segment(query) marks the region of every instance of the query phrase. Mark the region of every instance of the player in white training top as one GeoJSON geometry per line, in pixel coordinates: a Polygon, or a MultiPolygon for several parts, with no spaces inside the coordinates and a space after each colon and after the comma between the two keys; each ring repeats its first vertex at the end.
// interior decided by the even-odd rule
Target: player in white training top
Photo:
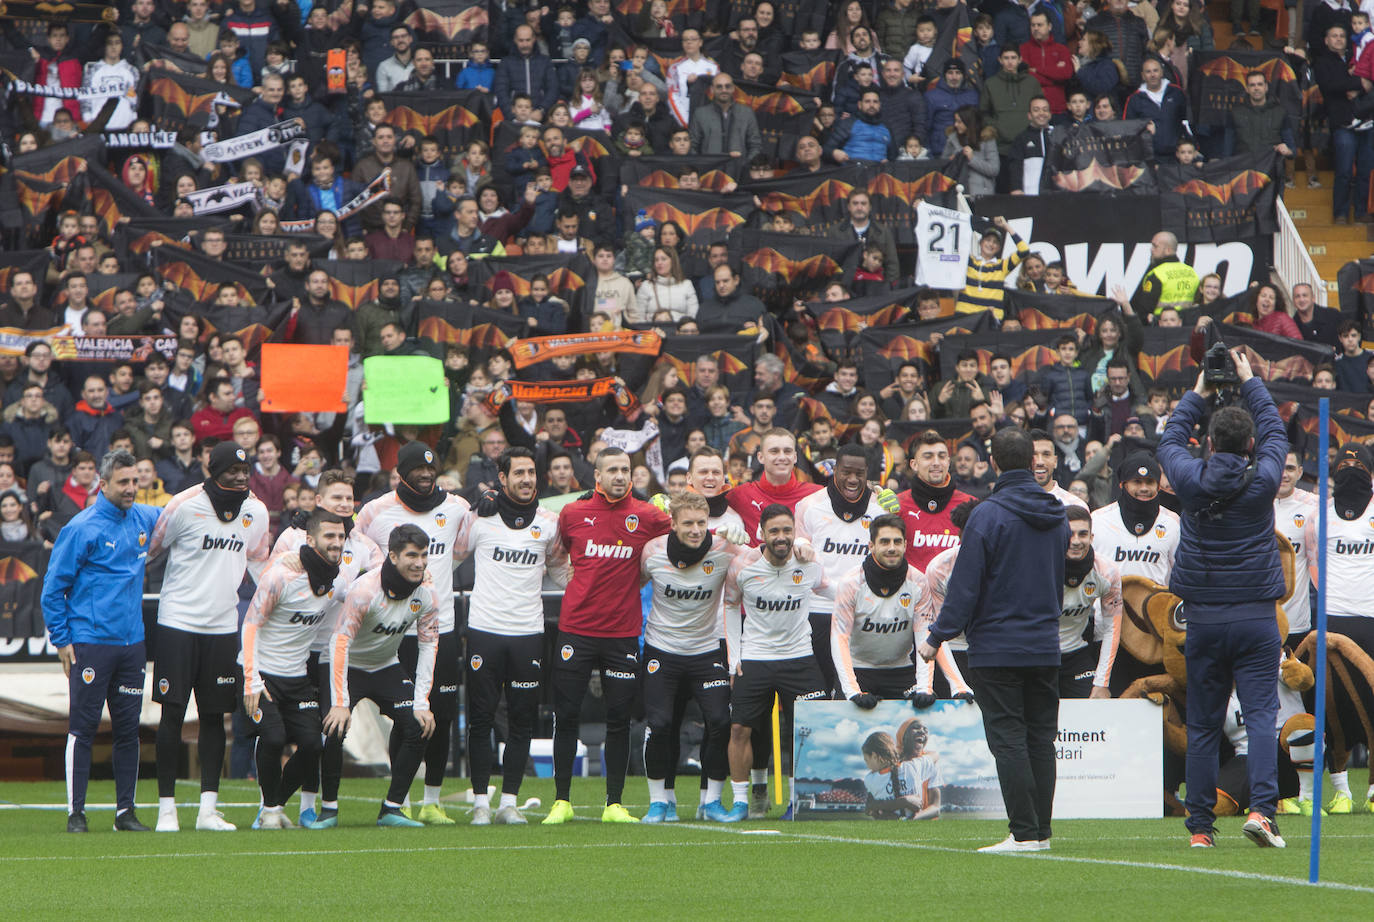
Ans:
{"type": "Polygon", "coordinates": [[[1039,428],[1030,430],[1033,446],[1032,474],[1037,484],[1061,501],[1066,507],[1077,506],[1087,509],[1087,505],[1083,500],[1059,486],[1054,477],[1058,462],[1055,444],[1049,433],[1039,428]]]}
{"type": "Polygon", "coordinates": [[[221,442],[210,452],[209,479],[174,496],[160,517],[150,543],[149,558],[165,550],[168,556],[157,616],[153,697],[163,707],[157,734],[157,764],[159,799],[158,831],[179,832],[175,785],[180,755],[182,727],[192,692],[198,709],[198,753],[201,765],[201,794],[197,830],[228,831],[236,828],[217,811],[217,797],[226,744],[224,716],[240,706],[238,592],[250,561],[264,566],[270,555],[269,511],[248,489],[250,470],[247,452],[233,442],[221,442]]]}
{"type": "Polygon", "coordinates": [[[539,506],[537,465],[532,450],[517,446],[503,452],[498,461],[500,491],[490,500],[492,513],[483,517],[470,510],[453,553],[456,559],[474,556],[475,576],[469,607],[467,634],[467,701],[468,747],[474,796],[472,825],[527,823],[516,804],[538,715],[545,623],[542,588],[546,571],[556,587],[566,586],[570,574],[567,551],[559,538],[557,514],[539,506]],[[492,727],[504,692],[508,719],[500,804],[493,816],[487,791],[493,758],[492,727]]]}
{"type": "Polygon", "coordinates": [[[1066,509],[1070,530],[1060,622],[1060,646],[1061,658],[1059,685],[1061,698],[1109,698],[1110,676],[1119,645],[1123,607],[1119,572],[1114,563],[1096,557],[1093,546],[1092,517],[1085,507],[1074,505],[1066,509]],[[1096,656],[1089,638],[1096,611],[1103,614],[1104,637],[1096,656]]]}
{"type": "Polygon", "coordinates": [[[1122,578],[1135,575],[1150,579],[1162,587],[1168,586],[1180,534],[1178,514],[1160,505],[1159,488],[1160,467],[1152,454],[1140,450],[1126,457],[1117,473],[1121,489],[1118,501],[1092,512],[1094,556],[1118,565],[1122,578]]]}
{"type": "MultiPolygon", "coordinates": [[[[439,801],[443,779],[451,753],[451,735],[458,708],[458,686],[461,679],[459,641],[455,630],[453,592],[454,548],[462,538],[460,531],[470,507],[467,501],[437,486],[437,457],[427,445],[415,440],[403,446],[398,453],[396,469],[399,477],[396,490],[367,503],[358,514],[356,525],[381,547],[386,547],[392,530],[402,524],[414,524],[430,536],[427,567],[439,608],[439,644],[435,669],[435,684],[431,700],[437,730],[428,738],[425,753],[424,799],[418,817],[424,823],[439,825],[453,825],[439,801]]],[[[413,636],[409,635],[401,644],[400,661],[410,670],[416,669],[417,647],[413,636]]],[[[391,746],[393,750],[400,744],[399,731],[393,727],[391,746]]]]}
{"type": "Polygon", "coordinates": [[[257,827],[271,830],[291,827],[282,807],[306,778],[318,777],[322,732],[319,694],[307,665],[313,640],[334,606],[345,534],[342,518],[318,506],[306,521],[306,539],[298,550],[284,553],[265,571],[247,611],[242,629],[242,658],[244,677],[244,709],[252,724],[259,785],[263,804],[257,827]],[[287,742],[295,743],[295,751],[283,767],[282,756],[287,742]]]}
{"type": "Polygon", "coordinates": [[[1294,590],[1284,607],[1288,622],[1288,634],[1285,645],[1291,650],[1295,649],[1312,628],[1310,589],[1311,585],[1310,567],[1316,559],[1308,553],[1306,533],[1308,525],[1317,521],[1318,501],[1316,494],[1298,487],[1303,474],[1302,464],[1297,455],[1290,450],[1287,456],[1274,506],[1276,531],[1284,535],[1294,550],[1294,590]]]}

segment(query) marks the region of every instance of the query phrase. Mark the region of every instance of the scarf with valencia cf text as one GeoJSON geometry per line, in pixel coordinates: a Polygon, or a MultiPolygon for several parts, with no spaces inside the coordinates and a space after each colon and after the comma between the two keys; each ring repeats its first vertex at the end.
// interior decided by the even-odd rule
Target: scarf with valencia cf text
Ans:
{"type": "Polygon", "coordinates": [[[885,568],[870,554],[864,558],[862,565],[865,580],[871,590],[881,597],[887,598],[895,594],[907,577],[908,569],[904,558],[896,568],[885,568]]]}
{"type": "Polygon", "coordinates": [[[935,513],[941,511],[949,502],[954,491],[954,484],[952,476],[947,475],[944,484],[935,487],[918,477],[914,479],[911,489],[911,495],[917,507],[935,513]]]}

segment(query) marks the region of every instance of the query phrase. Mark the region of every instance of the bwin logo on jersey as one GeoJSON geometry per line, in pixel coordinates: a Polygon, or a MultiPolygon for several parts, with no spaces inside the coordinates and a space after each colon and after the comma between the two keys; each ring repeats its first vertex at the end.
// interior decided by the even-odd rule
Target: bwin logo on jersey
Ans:
{"type": "Polygon", "coordinates": [[[827,536],[821,548],[822,553],[829,553],[853,556],[868,554],[868,542],[864,540],[845,543],[837,542],[827,536]]]}
{"type": "Polygon", "coordinates": [[[94,680],[96,675],[94,668],[88,666],[83,669],[81,675],[82,681],[89,686],[94,680]]]}
{"type": "Polygon", "coordinates": [[[565,644],[561,649],[560,653],[561,657],[564,661],[570,660],[574,654],[574,648],[569,644],[565,644]]]}
{"type": "Polygon", "coordinates": [[[470,666],[473,671],[478,671],[482,667],[483,659],[480,655],[474,654],[470,659],[470,666]]]}

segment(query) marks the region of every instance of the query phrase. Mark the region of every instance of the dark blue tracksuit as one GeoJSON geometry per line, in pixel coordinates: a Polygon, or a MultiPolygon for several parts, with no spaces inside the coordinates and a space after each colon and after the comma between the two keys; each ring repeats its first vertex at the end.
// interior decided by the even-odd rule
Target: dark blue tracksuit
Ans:
{"type": "Polygon", "coordinates": [[[101,713],[108,702],[112,726],[117,811],[133,808],[138,766],[138,721],[141,708],[146,660],[142,611],[142,589],[148,546],[161,509],[138,504],[123,512],[101,493],[94,503],[74,517],[59,533],[44,580],[42,607],[51,642],[58,649],[72,645],[75,658],[69,675],[70,715],[65,758],[69,814],[83,813],[90,770],[92,738],[98,729],[101,713]]]}
{"type": "Polygon", "coordinates": [[[1257,377],[1240,388],[1244,404],[1255,421],[1254,478],[1245,485],[1249,456],[1220,452],[1205,460],[1194,458],[1186,447],[1194,426],[1206,413],[1206,404],[1195,392],[1186,393],[1165,428],[1158,449],[1159,461],[1181,503],[1181,535],[1169,588],[1185,602],[1186,634],[1188,751],[1186,769],[1187,828],[1194,833],[1210,833],[1213,828],[1220,741],[1233,682],[1244,716],[1248,742],[1249,809],[1272,819],[1277,803],[1277,689],[1282,642],[1277,626],[1275,604],[1285,591],[1284,579],[1273,533],[1273,506],[1288,446],[1284,427],[1270,395],[1257,377]],[[1219,508],[1214,504],[1234,493],[1236,497],[1219,508]]]}

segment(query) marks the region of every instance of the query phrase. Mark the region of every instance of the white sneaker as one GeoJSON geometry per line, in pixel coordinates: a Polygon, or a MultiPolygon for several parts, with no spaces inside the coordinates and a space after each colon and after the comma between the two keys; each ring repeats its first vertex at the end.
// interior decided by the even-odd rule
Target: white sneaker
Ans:
{"type": "Polygon", "coordinates": [[[512,805],[507,805],[498,809],[494,815],[492,821],[494,824],[505,825],[523,825],[527,824],[527,820],[517,807],[512,805]]]}
{"type": "Polygon", "coordinates": [[[287,820],[283,813],[279,811],[266,811],[265,809],[261,817],[260,824],[258,828],[263,830],[282,829],[286,828],[284,824],[287,820]]]}
{"type": "MultiPolygon", "coordinates": [[[[216,810],[210,812],[200,811],[195,828],[199,831],[234,831],[238,827],[224,819],[223,814],[216,810]]],[[[264,829],[267,818],[264,814],[264,829]]]]}
{"type": "Polygon", "coordinates": [[[180,832],[178,814],[175,806],[170,807],[159,807],[158,817],[155,829],[158,832],[180,832]]]}
{"type": "Polygon", "coordinates": [[[1043,839],[1038,841],[1039,848],[1036,850],[1045,851],[1050,850],[1051,844],[1049,839],[1043,839]]]}
{"type": "Polygon", "coordinates": [[[470,825],[479,826],[491,825],[493,820],[492,812],[489,807],[476,806],[472,811],[470,825]]]}
{"type": "Polygon", "coordinates": [[[1042,844],[1042,840],[1032,840],[1018,841],[1010,833],[1004,841],[977,849],[978,853],[1001,854],[1012,854],[1036,852],[1049,849],[1047,843],[1042,844]]]}

